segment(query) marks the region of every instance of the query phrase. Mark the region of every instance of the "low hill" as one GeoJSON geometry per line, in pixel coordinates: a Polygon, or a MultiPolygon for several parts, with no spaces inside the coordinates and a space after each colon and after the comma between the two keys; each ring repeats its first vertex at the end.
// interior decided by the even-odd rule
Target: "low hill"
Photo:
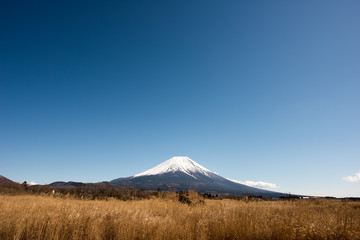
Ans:
{"type": "Polygon", "coordinates": [[[0,183],[15,183],[13,181],[1,175],[0,176],[0,183]]]}

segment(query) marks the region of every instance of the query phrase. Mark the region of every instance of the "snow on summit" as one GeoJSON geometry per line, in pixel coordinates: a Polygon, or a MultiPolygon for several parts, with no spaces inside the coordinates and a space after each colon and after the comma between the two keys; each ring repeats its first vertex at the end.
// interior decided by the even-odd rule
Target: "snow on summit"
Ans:
{"type": "Polygon", "coordinates": [[[208,177],[208,173],[214,173],[197,163],[191,159],[185,156],[175,156],[164,162],[148,170],[138,174],[137,174],[132,177],[146,176],[153,175],[157,175],[171,172],[175,172],[179,171],[184,173],[194,178],[197,178],[191,174],[194,173],[199,173],[204,174],[208,177]]]}

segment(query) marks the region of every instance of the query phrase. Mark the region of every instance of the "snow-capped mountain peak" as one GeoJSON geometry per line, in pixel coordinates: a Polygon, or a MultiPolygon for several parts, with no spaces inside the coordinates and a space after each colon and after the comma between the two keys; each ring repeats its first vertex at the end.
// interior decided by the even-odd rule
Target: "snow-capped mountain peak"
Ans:
{"type": "Polygon", "coordinates": [[[196,178],[193,173],[199,173],[208,176],[209,173],[214,173],[197,163],[191,159],[185,156],[175,156],[164,162],[156,166],[155,167],[143,172],[135,175],[133,177],[156,175],[167,173],[180,171],[194,178],[196,178]]]}
{"type": "Polygon", "coordinates": [[[275,197],[288,196],[284,194],[262,189],[255,188],[231,181],[209,170],[187,157],[183,156],[178,156],[169,159],[166,161],[148,170],[130,177],[114,179],[109,183],[117,188],[128,187],[132,187],[145,190],[160,190],[171,191],[194,190],[202,193],[219,194],[232,194],[275,197]]]}

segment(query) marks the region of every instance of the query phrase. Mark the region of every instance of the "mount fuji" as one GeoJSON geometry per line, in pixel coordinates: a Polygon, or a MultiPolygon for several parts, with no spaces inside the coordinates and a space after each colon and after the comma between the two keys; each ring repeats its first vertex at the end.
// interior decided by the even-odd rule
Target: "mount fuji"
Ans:
{"type": "Polygon", "coordinates": [[[187,157],[177,156],[170,159],[148,170],[130,177],[124,178],[120,178],[110,181],[110,184],[117,188],[124,187],[133,187],[145,190],[157,190],[157,189],[169,191],[192,190],[204,193],[219,194],[225,194],[248,195],[270,197],[279,197],[286,196],[286,194],[250,187],[227,179],[220,176],[216,173],[209,170],[187,157]]]}

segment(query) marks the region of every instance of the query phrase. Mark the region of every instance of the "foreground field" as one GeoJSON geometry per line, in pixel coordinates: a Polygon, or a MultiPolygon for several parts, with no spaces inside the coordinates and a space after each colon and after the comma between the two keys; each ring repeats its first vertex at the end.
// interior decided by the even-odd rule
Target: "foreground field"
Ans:
{"type": "Polygon", "coordinates": [[[360,239],[360,202],[343,202],[332,200],[313,200],[273,201],[250,202],[230,200],[205,200],[205,204],[201,203],[193,206],[183,204],[171,198],[133,201],[122,201],[116,200],[96,201],[55,198],[48,196],[0,196],[0,239],[134,239],[360,239]]]}

